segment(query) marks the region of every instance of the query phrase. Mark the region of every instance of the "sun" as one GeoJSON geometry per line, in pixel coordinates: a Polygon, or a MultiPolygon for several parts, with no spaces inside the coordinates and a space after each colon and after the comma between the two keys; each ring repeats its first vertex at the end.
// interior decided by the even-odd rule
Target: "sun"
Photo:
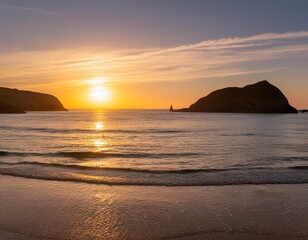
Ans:
{"type": "Polygon", "coordinates": [[[92,100],[98,103],[106,102],[108,99],[109,91],[103,86],[93,86],[90,91],[90,94],[92,98],[92,100]]]}
{"type": "Polygon", "coordinates": [[[94,103],[99,104],[106,102],[110,99],[110,96],[111,92],[107,89],[106,85],[107,81],[106,78],[94,78],[89,81],[91,86],[90,89],[90,95],[91,99],[94,103]]]}

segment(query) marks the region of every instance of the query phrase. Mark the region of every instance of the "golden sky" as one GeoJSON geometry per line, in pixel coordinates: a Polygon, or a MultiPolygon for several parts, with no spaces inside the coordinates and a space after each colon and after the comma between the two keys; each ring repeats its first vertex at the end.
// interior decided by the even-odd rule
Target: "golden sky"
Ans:
{"type": "Polygon", "coordinates": [[[56,0],[50,1],[28,0],[0,0],[0,86],[29,90],[53,94],[59,98],[68,109],[90,109],[94,108],[111,109],[141,108],[145,109],[158,108],[168,109],[171,104],[176,108],[187,107],[198,99],[217,89],[232,86],[240,87],[263,80],[267,80],[282,90],[292,105],[298,108],[308,108],[308,28],[307,13],[308,1],[302,0],[295,1],[267,0],[250,1],[244,0],[223,1],[199,0],[157,0],[153,1],[137,0],[124,1],[104,0],[56,0]]]}
{"type": "Polygon", "coordinates": [[[302,108],[308,105],[307,93],[308,85],[306,68],[301,62],[308,57],[308,32],[289,32],[280,34],[270,33],[250,36],[245,38],[232,38],[202,41],[198,43],[165,48],[119,49],[89,48],[57,49],[45,50],[5,52],[1,54],[0,61],[1,85],[11,87],[49,93],[57,96],[67,108],[87,109],[92,108],[167,108],[172,104],[177,108],[188,106],[199,98],[206,95],[216,89],[231,86],[242,86],[266,79],[281,89],[295,107],[302,108]],[[296,78],[296,84],[291,84],[296,78]],[[99,98],[100,94],[105,96],[99,98]]]}

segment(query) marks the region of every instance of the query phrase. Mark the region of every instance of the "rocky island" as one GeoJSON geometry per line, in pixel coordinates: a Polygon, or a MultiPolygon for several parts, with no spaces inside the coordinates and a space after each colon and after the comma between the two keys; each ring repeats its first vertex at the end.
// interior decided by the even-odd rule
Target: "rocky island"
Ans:
{"type": "Polygon", "coordinates": [[[242,88],[234,87],[230,87],[214,91],[208,95],[200,99],[188,108],[173,110],[171,111],[178,112],[205,112],[228,113],[299,113],[296,109],[290,105],[287,99],[279,89],[265,80],[251,85],[248,85],[242,88]]]}
{"type": "Polygon", "coordinates": [[[42,93],[27,91],[20,90],[0,87],[0,113],[24,113],[27,111],[68,111],[63,106],[61,102],[55,97],[51,95],[42,93]]]}

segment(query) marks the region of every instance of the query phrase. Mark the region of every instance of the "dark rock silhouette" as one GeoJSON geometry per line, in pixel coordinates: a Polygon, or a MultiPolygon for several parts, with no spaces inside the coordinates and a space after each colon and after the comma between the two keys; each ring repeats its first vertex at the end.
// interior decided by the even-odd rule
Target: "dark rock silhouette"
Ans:
{"type": "Polygon", "coordinates": [[[2,113],[6,114],[21,113],[26,113],[26,112],[13,106],[5,105],[7,106],[0,106],[0,114],[2,113]]]}
{"type": "Polygon", "coordinates": [[[47,94],[40,93],[15,89],[5,88],[0,87],[0,113],[21,113],[25,111],[68,111],[63,106],[61,102],[55,97],[51,95],[47,94]]]}
{"type": "Polygon", "coordinates": [[[304,109],[300,112],[304,113],[308,112],[308,110],[306,109],[304,109]]]}
{"type": "Polygon", "coordinates": [[[236,87],[231,87],[217,90],[202,98],[188,108],[176,110],[173,111],[177,112],[213,112],[236,113],[299,113],[294,107],[290,106],[287,99],[280,90],[276,87],[270,84],[268,81],[265,80],[260,82],[240,88],[236,87]]]}
{"type": "Polygon", "coordinates": [[[171,105],[169,110],[171,111],[175,111],[173,109],[173,106],[171,105]]]}

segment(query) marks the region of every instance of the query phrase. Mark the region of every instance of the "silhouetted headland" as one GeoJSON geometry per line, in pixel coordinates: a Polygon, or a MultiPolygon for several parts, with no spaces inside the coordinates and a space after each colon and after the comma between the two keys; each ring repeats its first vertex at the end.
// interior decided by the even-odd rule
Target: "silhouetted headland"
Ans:
{"type": "Polygon", "coordinates": [[[15,113],[26,113],[26,112],[20,109],[13,106],[7,105],[3,105],[5,106],[0,106],[0,113],[8,114],[15,113]]]}
{"type": "Polygon", "coordinates": [[[305,113],[307,113],[308,111],[308,109],[304,109],[300,112],[305,113]]]}
{"type": "Polygon", "coordinates": [[[242,88],[234,87],[230,87],[214,91],[205,97],[202,98],[188,108],[174,110],[172,111],[179,112],[210,112],[233,113],[299,113],[296,109],[290,105],[287,99],[279,89],[265,80],[251,85],[248,85],[242,88]]]}
{"type": "Polygon", "coordinates": [[[67,109],[63,107],[62,103],[54,96],[47,94],[35,92],[0,87],[0,113],[25,113],[25,111],[67,111],[67,109]]]}

